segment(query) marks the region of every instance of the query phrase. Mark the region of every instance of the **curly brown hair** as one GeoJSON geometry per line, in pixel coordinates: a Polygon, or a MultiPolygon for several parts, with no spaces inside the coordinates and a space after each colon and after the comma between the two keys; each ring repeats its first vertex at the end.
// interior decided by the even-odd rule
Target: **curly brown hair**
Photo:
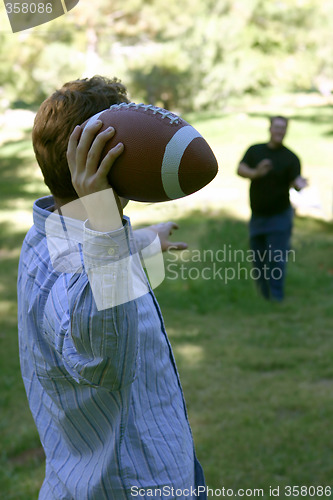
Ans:
{"type": "Polygon", "coordinates": [[[128,101],[126,88],[117,78],[109,79],[98,75],[91,78],[80,79],[66,83],[63,87],[55,92],[42,103],[35,118],[32,134],[33,145],[37,161],[41,169],[46,184],[54,196],[60,199],[70,201],[78,197],[72,183],[66,156],[67,147],[69,138],[76,125],[81,124],[95,114],[113,105],[128,101]]]}

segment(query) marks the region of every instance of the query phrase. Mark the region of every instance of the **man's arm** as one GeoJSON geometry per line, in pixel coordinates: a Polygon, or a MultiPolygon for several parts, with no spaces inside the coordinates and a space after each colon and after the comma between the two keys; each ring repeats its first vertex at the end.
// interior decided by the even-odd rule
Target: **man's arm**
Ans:
{"type": "Polygon", "coordinates": [[[257,179],[266,175],[273,167],[271,160],[267,159],[264,159],[258,163],[255,168],[252,168],[248,166],[245,162],[241,162],[238,167],[237,172],[239,176],[253,180],[257,179]]]}
{"type": "Polygon", "coordinates": [[[289,168],[289,172],[290,185],[289,183],[290,188],[294,188],[297,192],[308,186],[308,180],[301,175],[301,163],[299,158],[295,155],[293,155],[293,160],[289,168]]]}

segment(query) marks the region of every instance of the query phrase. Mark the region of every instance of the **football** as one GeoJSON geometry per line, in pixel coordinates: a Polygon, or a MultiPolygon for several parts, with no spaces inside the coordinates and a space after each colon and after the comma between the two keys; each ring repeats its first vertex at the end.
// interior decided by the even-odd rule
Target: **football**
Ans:
{"type": "Polygon", "coordinates": [[[180,117],[170,111],[150,105],[130,103],[115,104],[109,108],[98,113],[86,121],[82,126],[86,126],[97,120],[101,120],[103,124],[99,132],[110,126],[114,127],[116,133],[103,149],[102,157],[119,142],[124,143],[124,151],[115,162],[111,169],[109,176],[109,182],[119,196],[131,200],[143,202],[160,202],[180,198],[196,192],[208,184],[216,176],[218,169],[217,160],[208,144],[198,131],[180,117]]]}

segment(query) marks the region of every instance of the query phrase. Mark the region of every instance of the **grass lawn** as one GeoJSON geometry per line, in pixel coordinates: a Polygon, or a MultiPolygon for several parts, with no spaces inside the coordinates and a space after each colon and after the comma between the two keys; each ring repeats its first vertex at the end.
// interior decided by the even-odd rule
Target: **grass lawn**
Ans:
{"type": "MultiPolygon", "coordinates": [[[[280,488],[279,496],[287,498],[285,486],[332,486],[333,354],[333,317],[332,313],[333,267],[332,255],[333,231],[329,221],[332,186],[331,168],[332,148],[331,106],[298,106],[287,101],[276,110],[293,117],[286,143],[301,156],[304,174],[319,190],[325,221],[304,215],[296,217],[293,241],[294,258],[288,263],[287,296],[283,304],[269,304],[258,297],[250,278],[251,264],[242,257],[247,251],[248,182],[235,176],[235,168],[245,148],[253,142],[264,142],[267,136],[266,109],[263,103],[249,106],[246,111],[236,109],[223,113],[196,115],[187,117],[210,142],[220,162],[220,173],[208,188],[186,199],[158,205],[130,204],[128,212],[136,225],[175,218],[181,228],[173,239],[189,242],[189,251],[176,255],[173,251],[165,254],[166,279],[155,291],[161,307],[180,373],[198,457],[204,468],[208,486],[213,489],[247,490],[263,489],[265,498],[269,498],[269,487],[280,488]]],[[[0,235],[0,280],[1,439],[0,484],[1,498],[8,500],[36,500],[43,477],[44,463],[38,437],[27,404],[19,369],[16,318],[16,288],[17,264],[21,243],[31,220],[31,203],[37,197],[47,193],[34,164],[28,131],[11,141],[7,138],[0,150],[0,235]]],[[[321,490],[302,489],[302,498],[330,497],[328,488],[321,496],[321,490]]]]}

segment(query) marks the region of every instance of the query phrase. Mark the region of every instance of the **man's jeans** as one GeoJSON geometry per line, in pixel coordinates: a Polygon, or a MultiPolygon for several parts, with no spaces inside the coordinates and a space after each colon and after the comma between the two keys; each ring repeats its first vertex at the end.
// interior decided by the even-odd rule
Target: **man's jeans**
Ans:
{"type": "Polygon", "coordinates": [[[255,270],[253,274],[261,294],[267,299],[279,301],[283,300],[284,296],[284,287],[286,268],[286,264],[290,247],[290,242],[292,227],[293,210],[292,209],[272,217],[252,217],[250,225],[250,246],[253,251],[255,261],[253,264],[255,270]]]}

